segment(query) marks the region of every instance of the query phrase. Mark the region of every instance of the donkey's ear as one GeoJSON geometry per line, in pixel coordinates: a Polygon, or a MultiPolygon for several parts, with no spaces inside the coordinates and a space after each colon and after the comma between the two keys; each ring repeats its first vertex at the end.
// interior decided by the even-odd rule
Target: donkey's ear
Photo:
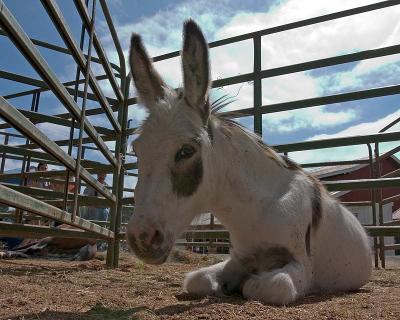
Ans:
{"type": "Polygon", "coordinates": [[[131,38],[130,59],[130,65],[133,79],[138,92],[139,97],[146,107],[150,109],[154,106],[157,101],[164,96],[164,89],[166,86],[162,79],[154,67],[151,60],[142,43],[141,37],[137,34],[133,33],[131,38]]]}
{"type": "Polygon", "coordinates": [[[208,96],[210,85],[210,78],[209,55],[207,42],[198,25],[193,20],[189,19],[184,23],[183,38],[182,62],[184,85],[184,92],[186,100],[191,106],[199,108],[202,113],[208,115],[209,113],[208,96]]]}

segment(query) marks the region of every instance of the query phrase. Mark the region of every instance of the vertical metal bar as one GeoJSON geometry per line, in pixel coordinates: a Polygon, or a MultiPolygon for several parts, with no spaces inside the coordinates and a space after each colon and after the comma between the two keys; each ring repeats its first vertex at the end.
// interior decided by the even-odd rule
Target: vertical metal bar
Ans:
{"type": "Polygon", "coordinates": [[[127,124],[127,101],[129,97],[129,78],[127,74],[124,55],[117,36],[107,5],[105,1],[99,0],[116,48],[118,53],[119,59],[121,82],[121,87],[123,95],[123,99],[120,103],[120,107],[118,113],[118,120],[121,126],[121,133],[117,136],[115,148],[115,156],[117,157],[119,165],[114,169],[113,176],[113,192],[117,197],[117,201],[110,211],[110,229],[116,231],[114,241],[109,241],[108,244],[106,264],[108,268],[114,267],[118,267],[119,261],[119,239],[118,235],[120,230],[122,211],[122,204],[121,200],[123,196],[124,178],[124,174],[121,170],[125,160],[126,150],[126,129],[129,124],[127,124]]]}
{"type": "Polygon", "coordinates": [[[253,37],[254,57],[254,66],[253,64],[254,74],[253,98],[254,118],[254,132],[262,138],[262,113],[260,112],[260,108],[262,105],[262,80],[260,76],[261,68],[261,35],[257,35],[253,37]]]}
{"type": "MultiPolygon", "coordinates": [[[[85,157],[86,147],[84,146],[82,146],[82,150],[81,159],[84,159],[85,157]]],[[[81,189],[82,185],[83,184],[79,183],[78,192],[79,195],[81,193],[81,189]]]]}
{"type": "MultiPolygon", "coordinates": [[[[382,188],[378,188],[377,191],[377,197],[379,212],[379,225],[382,226],[383,224],[383,215],[382,194],[382,188]]],[[[380,159],[379,150],[379,143],[375,143],[375,155],[376,173],[377,179],[381,177],[380,159]]],[[[380,235],[379,240],[379,254],[382,268],[385,268],[385,258],[384,241],[384,237],[380,235]]]]}
{"type": "Polygon", "coordinates": [[[119,249],[120,241],[118,236],[120,231],[122,214],[122,203],[124,183],[124,176],[123,167],[127,150],[127,143],[128,137],[126,134],[126,130],[129,124],[127,119],[128,111],[127,113],[130,83],[131,76],[127,76],[124,62],[120,65],[121,71],[121,86],[123,94],[123,99],[120,103],[120,106],[118,110],[118,120],[121,126],[121,133],[117,136],[115,148],[115,154],[117,157],[119,165],[113,172],[113,192],[117,197],[117,201],[110,211],[110,229],[114,231],[115,238],[114,241],[109,241],[108,244],[106,264],[108,268],[114,267],[118,267],[119,261],[119,249]]]}
{"type": "MultiPolygon", "coordinates": [[[[71,113],[71,118],[72,122],[71,124],[69,141],[68,146],[68,153],[71,157],[72,154],[73,142],[75,127],[75,118],[74,118],[71,113]]],[[[67,170],[66,179],[65,177],[64,193],[64,197],[63,210],[65,211],[67,210],[68,190],[70,176],[70,172],[71,171],[67,170]]],[[[76,68],[76,72],[74,92],[74,101],[77,102],[78,100],[79,85],[80,75],[80,69],[78,65],[76,68]]],[[[85,27],[83,21],[81,26],[80,43],[80,49],[83,50],[85,39],[85,27]]],[[[89,0],[85,0],[86,8],[88,5],[89,0]]]]}
{"type": "MultiPolygon", "coordinates": [[[[376,202],[377,204],[376,195],[376,190],[375,188],[370,190],[372,206],[372,223],[375,227],[377,225],[377,221],[376,202]]],[[[370,177],[372,178],[376,178],[375,169],[374,167],[373,156],[372,148],[370,144],[367,144],[369,155],[370,177]]],[[[374,258],[375,268],[379,268],[378,246],[377,236],[376,238],[374,235],[373,240],[373,244],[374,258]]]]}
{"type": "MultiPolygon", "coordinates": [[[[24,155],[22,164],[21,169],[21,173],[25,173],[25,172],[29,171],[28,165],[28,161],[30,163],[28,160],[29,156],[24,155]]],[[[17,208],[15,211],[16,217],[16,222],[18,223],[22,223],[23,213],[21,209],[17,208]]],[[[33,111],[35,110],[36,102],[38,98],[38,93],[34,92],[32,96],[32,98],[30,110],[33,111]]],[[[19,184],[19,185],[23,185],[26,186],[27,182],[27,178],[21,178],[19,184]]],[[[26,145],[29,144],[30,140],[26,138],[25,143],[26,145]]]]}
{"type": "MultiPolygon", "coordinates": [[[[36,103],[37,96],[37,92],[35,92],[34,94],[33,92],[31,104],[30,111],[34,111],[36,103]]],[[[24,155],[21,169],[21,173],[24,173],[26,170],[27,157],[28,156],[24,155]]],[[[26,179],[22,179],[20,182],[20,185],[26,185],[26,179]]],[[[30,140],[28,139],[26,139],[25,144],[29,144],[30,140]]]]}
{"type": "MultiPolygon", "coordinates": [[[[2,156],[1,167],[0,169],[1,173],[4,173],[6,158],[6,152],[3,152],[2,156]]],[[[8,145],[9,141],[9,136],[10,135],[6,134],[4,140],[4,145],[8,145]]]]}
{"type": "MultiPolygon", "coordinates": [[[[119,58],[120,73],[121,77],[126,77],[127,73],[126,72],[125,57],[119,40],[117,34],[115,27],[112,20],[111,15],[108,8],[106,0],[100,0],[100,4],[107,24],[115,47],[119,58]]],[[[121,83],[121,87],[123,91],[123,89],[122,82],[121,83]]],[[[121,92],[124,93],[124,91],[121,92]]]]}
{"type": "MultiPolygon", "coordinates": [[[[34,104],[33,107],[33,111],[31,107],[31,111],[38,112],[40,97],[40,91],[37,91],[36,95],[36,99],[34,104]]],[[[30,171],[31,158],[32,157],[28,155],[27,160],[26,167],[25,171],[28,172],[30,171]]],[[[24,186],[25,184],[26,186],[27,180],[25,177],[24,186]]]]}
{"type": "Polygon", "coordinates": [[[85,116],[87,99],[87,95],[89,83],[90,64],[92,51],[95,16],[96,0],[93,0],[92,5],[92,13],[90,25],[90,35],[88,47],[88,52],[87,57],[85,74],[84,93],[83,97],[81,114],[80,119],[80,124],[79,137],[77,157],[76,161],[75,176],[75,186],[73,202],[72,215],[72,219],[74,220],[76,216],[78,209],[78,193],[80,181],[81,162],[82,150],[82,143],[84,128],[85,116]]]}
{"type": "MultiPolygon", "coordinates": [[[[210,237],[209,242],[209,246],[208,253],[211,254],[216,254],[217,252],[217,246],[216,239],[210,237]]],[[[213,214],[211,212],[210,215],[210,229],[213,230],[215,229],[215,218],[213,214]]]]}
{"type": "Polygon", "coordinates": [[[125,77],[126,72],[124,64],[121,68],[121,86],[123,93],[123,99],[120,105],[118,116],[118,120],[121,126],[121,132],[117,138],[115,148],[115,154],[117,157],[119,165],[113,172],[113,194],[117,195],[117,200],[115,204],[111,209],[110,220],[110,229],[114,231],[115,237],[114,241],[109,243],[109,247],[107,251],[107,267],[118,267],[119,263],[119,247],[120,241],[118,235],[120,231],[122,212],[122,203],[124,183],[124,172],[121,171],[125,162],[127,139],[126,133],[127,123],[127,103],[129,95],[129,86],[130,82],[125,77]]]}
{"type": "MultiPolygon", "coordinates": [[[[111,249],[107,251],[107,263],[112,262],[113,267],[118,267],[119,261],[119,238],[118,236],[120,231],[122,212],[122,204],[124,181],[124,172],[120,172],[123,167],[127,150],[127,143],[128,137],[126,134],[126,129],[130,127],[130,120],[127,122],[127,113],[129,95],[130,77],[127,73],[124,54],[121,46],[105,0],[99,0],[110,31],[115,46],[119,57],[119,61],[121,81],[121,87],[123,94],[122,108],[123,113],[121,117],[119,113],[118,115],[119,121],[121,118],[121,138],[122,145],[117,146],[118,140],[116,144],[116,152],[123,152],[122,157],[119,158],[120,161],[118,183],[119,191],[117,197],[116,215],[113,230],[117,233],[114,233],[116,239],[111,249]],[[112,260],[108,253],[112,253],[113,257],[112,260]]],[[[110,222],[110,229],[111,227],[111,220],[110,222]]]]}

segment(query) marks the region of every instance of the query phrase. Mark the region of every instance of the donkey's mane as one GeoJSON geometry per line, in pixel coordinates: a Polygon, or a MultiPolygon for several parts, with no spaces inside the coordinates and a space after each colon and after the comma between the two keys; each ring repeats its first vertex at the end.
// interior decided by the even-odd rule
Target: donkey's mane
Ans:
{"type": "MultiPolygon", "coordinates": [[[[259,148],[261,152],[263,152],[272,160],[280,166],[292,170],[302,170],[302,168],[296,163],[291,160],[286,156],[279,155],[274,149],[264,142],[260,136],[250,131],[234,119],[240,114],[236,112],[221,112],[222,109],[228,105],[234,102],[234,98],[228,95],[224,95],[210,103],[210,110],[212,118],[218,119],[223,129],[223,133],[226,135],[230,135],[231,131],[236,129],[245,136],[259,148]]],[[[167,96],[161,101],[165,101],[164,107],[169,110],[168,106],[170,105],[167,100],[175,97],[180,94],[179,89],[176,89],[171,92],[172,96],[167,96]]],[[[147,121],[146,120],[135,130],[135,134],[140,135],[144,125],[147,121]]],[[[161,111],[163,108],[159,108],[161,111]]]]}
{"type": "Polygon", "coordinates": [[[226,113],[221,113],[222,109],[234,101],[234,99],[228,95],[224,95],[219,98],[211,103],[211,115],[219,120],[222,126],[226,132],[230,132],[234,128],[238,129],[243,134],[258,147],[272,160],[282,167],[293,170],[302,170],[300,166],[285,156],[281,156],[271,147],[264,142],[260,136],[250,131],[245,127],[239,123],[234,119],[239,113],[232,112],[226,113]]]}

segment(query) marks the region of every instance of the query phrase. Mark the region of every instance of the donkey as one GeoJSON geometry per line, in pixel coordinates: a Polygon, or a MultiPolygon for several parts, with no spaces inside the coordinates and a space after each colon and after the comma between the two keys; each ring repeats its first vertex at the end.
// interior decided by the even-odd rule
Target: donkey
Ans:
{"type": "Polygon", "coordinates": [[[182,48],[183,89],[173,90],[166,85],[153,66],[139,35],[133,34],[131,39],[130,60],[132,74],[140,101],[149,110],[149,116],[142,124],[138,137],[132,146],[138,158],[139,175],[135,193],[136,209],[127,226],[127,240],[134,253],[146,263],[159,264],[164,263],[177,237],[181,234],[195,216],[204,212],[212,212],[230,231],[232,247],[229,260],[187,274],[183,284],[184,291],[195,296],[241,294],[244,298],[258,300],[267,304],[286,305],[308,294],[356,290],[367,282],[371,273],[371,251],[366,233],[355,217],[329,194],[317,179],[311,176],[287,158],[282,157],[263,143],[261,139],[232,120],[217,113],[209,102],[210,76],[208,45],[198,25],[192,19],[184,23],[182,48]]]}

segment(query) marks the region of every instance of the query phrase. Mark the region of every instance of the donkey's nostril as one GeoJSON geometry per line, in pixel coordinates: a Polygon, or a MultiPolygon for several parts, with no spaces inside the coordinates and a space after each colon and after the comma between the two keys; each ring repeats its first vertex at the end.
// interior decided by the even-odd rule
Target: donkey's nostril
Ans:
{"type": "Polygon", "coordinates": [[[152,239],[151,240],[151,244],[156,246],[160,246],[163,242],[164,241],[164,237],[162,233],[158,230],[156,230],[153,235],[152,239]]]}

